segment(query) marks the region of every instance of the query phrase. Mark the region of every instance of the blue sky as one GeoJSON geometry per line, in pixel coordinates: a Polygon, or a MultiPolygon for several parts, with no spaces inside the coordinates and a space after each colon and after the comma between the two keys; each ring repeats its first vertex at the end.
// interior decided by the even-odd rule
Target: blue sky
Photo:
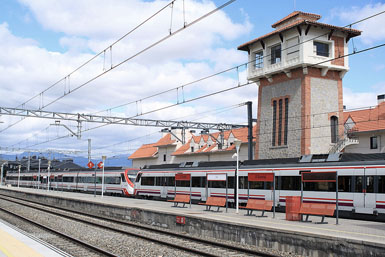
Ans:
{"type": "MultiPolygon", "coordinates": [[[[385,1],[340,0],[336,1],[273,0],[269,1],[237,0],[214,16],[195,25],[130,62],[52,105],[47,110],[89,113],[105,109],[145,97],[151,94],[189,82],[247,61],[246,53],[235,50],[238,45],[272,31],[271,25],[295,10],[320,14],[321,22],[342,26],[375,13],[385,10],[385,1]]],[[[169,1],[118,0],[62,0],[55,1],[33,0],[0,0],[0,46],[3,50],[0,56],[0,94],[9,96],[2,100],[0,106],[15,107],[60,79],[146,18],[169,1]]],[[[385,93],[385,47],[350,57],[350,70],[344,78],[344,103],[348,109],[376,105],[376,95],[385,93]]],[[[256,106],[257,92],[256,85],[240,89],[150,115],[145,118],[164,119],[175,119],[189,115],[202,121],[241,123],[245,120],[245,110],[241,108],[217,114],[198,115],[220,108],[246,101],[254,101],[256,106]]],[[[16,144],[26,146],[65,134],[65,129],[49,127],[50,121],[32,121],[22,122],[0,134],[0,140],[7,146],[16,144]]],[[[95,144],[101,146],[149,135],[114,151],[125,151],[136,148],[139,144],[156,141],[160,135],[155,133],[159,128],[135,128],[107,127],[84,135],[95,139],[95,144]]],[[[167,34],[170,9],[164,15],[123,42],[113,51],[115,63],[128,57],[145,46],[167,34]]],[[[361,36],[349,41],[351,51],[353,42],[358,50],[385,43],[385,14],[353,27],[364,31],[361,36]]],[[[192,97],[234,85],[235,73],[217,77],[199,85],[199,89],[186,90],[186,96],[192,97]]],[[[226,1],[224,0],[186,0],[186,21],[190,21],[226,1]]],[[[75,87],[99,72],[101,67],[108,66],[108,50],[106,59],[100,58],[90,68],[71,77],[70,86],[66,84],[64,90],[75,87]]],[[[174,101],[175,91],[168,96],[163,96],[139,107],[144,110],[150,110],[174,101]]],[[[132,116],[137,110],[134,105],[114,110],[116,115],[132,116]]],[[[44,102],[51,100],[63,94],[63,86],[45,93],[44,102]]],[[[75,142],[71,140],[60,142],[63,147],[86,148],[85,141],[75,142]]],[[[182,16],[175,5],[173,29],[177,29],[182,16]]],[[[18,118],[1,117],[0,130],[18,118]]],[[[36,100],[27,107],[37,108],[40,100],[36,100]]],[[[49,147],[43,144],[35,147],[49,147]]],[[[73,128],[75,124],[67,124],[73,128]]]]}

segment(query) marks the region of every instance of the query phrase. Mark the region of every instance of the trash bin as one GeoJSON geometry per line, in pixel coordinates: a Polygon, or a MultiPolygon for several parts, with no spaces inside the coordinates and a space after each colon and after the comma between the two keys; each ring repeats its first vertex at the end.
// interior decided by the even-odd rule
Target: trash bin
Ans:
{"type": "Polygon", "coordinates": [[[301,218],[299,212],[301,204],[301,197],[299,196],[287,196],[286,199],[286,220],[293,221],[299,221],[301,218]]]}

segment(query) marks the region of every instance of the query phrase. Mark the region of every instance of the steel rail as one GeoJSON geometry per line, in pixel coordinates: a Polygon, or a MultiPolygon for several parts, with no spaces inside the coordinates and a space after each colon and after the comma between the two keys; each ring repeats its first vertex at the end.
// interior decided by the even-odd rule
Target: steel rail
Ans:
{"type": "MultiPolygon", "coordinates": [[[[131,222],[123,221],[119,220],[81,212],[41,203],[39,202],[29,201],[35,204],[51,208],[73,213],[84,216],[111,222],[146,230],[153,232],[197,242],[201,244],[224,248],[226,249],[262,257],[278,257],[279,255],[264,252],[235,246],[213,241],[209,241],[205,239],[198,238],[169,231],[162,230],[131,222]]],[[[184,246],[152,238],[135,233],[115,228],[109,226],[105,226],[95,223],[91,221],[79,219],[72,216],[61,213],[59,214],[53,211],[50,211],[39,207],[33,206],[26,204],[20,203],[13,200],[7,199],[0,197],[2,199],[13,202],[39,210],[82,222],[92,225],[102,226],[107,229],[132,236],[139,237],[146,240],[155,241],[155,242],[173,247],[186,251],[193,252],[200,255],[213,257],[214,256],[218,257],[222,257],[222,255],[217,255],[201,251],[196,249],[192,249],[184,246]]],[[[24,202],[28,202],[27,200],[17,197],[11,196],[14,198],[24,202]]],[[[4,194],[0,193],[1,196],[11,197],[4,194]]]]}

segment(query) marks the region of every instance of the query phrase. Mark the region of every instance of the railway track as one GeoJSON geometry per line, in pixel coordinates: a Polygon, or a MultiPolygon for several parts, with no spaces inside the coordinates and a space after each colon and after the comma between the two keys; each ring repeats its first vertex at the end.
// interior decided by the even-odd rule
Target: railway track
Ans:
{"type": "MultiPolygon", "coordinates": [[[[199,256],[260,256],[273,257],[282,256],[252,248],[241,247],[236,245],[219,242],[190,236],[148,226],[140,224],[87,214],[47,205],[39,203],[32,203],[22,199],[11,198],[4,195],[0,195],[0,199],[27,208],[32,208],[39,213],[43,213],[55,216],[59,219],[63,219],[63,223],[70,222],[80,224],[76,226],[88,226],[88,231],[100,231],[104,236],[108,234],[113,233],[109,236],[111,241],[130,242],[126,241],[133,237],[170,248],[176,251],[183,251],[175,256],[190,256],[192,255],[199,256]],[[124,235],[127,239],[122,238],[124,235]]],[[[114,247],[105,251],[114,254],[111,256],[135,256],[130,254],[128,249],[125,253],[119,246],[120,251],[115,251],[114,247]]],[[[21,209],[16,207],[13,209],[21,209]]]]}

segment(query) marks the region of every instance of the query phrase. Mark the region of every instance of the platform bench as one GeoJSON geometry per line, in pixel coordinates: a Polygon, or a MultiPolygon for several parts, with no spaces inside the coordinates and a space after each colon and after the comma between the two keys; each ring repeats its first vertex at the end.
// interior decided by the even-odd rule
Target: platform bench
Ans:
{"type": "Polygon", "coordinates": [[[179,194],[181,195],[176,195],[174,199],[172,200],[168,200],[168,202],[172,202],[174,203],[173,207],[178,207],[179,202],[180,203],[184,203],[183,204],[182,208],[184,208],[186,203],[190,203],[190,197],[189,195],[185,195],[179,194]]]}
{"type": "Polygon", "coordinates": [[[206,205],[206,211],[210,211],[212,206],[218,207],[217,212],[219,212],[220,207],[224,207],[226,204],[226,198],[222,197],[208,197],[205,203],[198,203],[201,205],[206,205]]]}
{"type": "Polygon", "coordinates": [[[247,210],[247,214],[244,215],[249,216],[251,216],[253,211],[256,210],[262,211],[262,213],[260,217],[268,217],[264,215],[265,210],[266,211],[271,211],[271,210],[273,206],[273,201],[271,200],[264,200],[252,199],[248,199],[247,205],[245,206],[240,206],[239,208],[245,209],[247,210]]]}
{"type": "Polygon", "coordinates": [[[299,214],[301,214],[301,221],[303,221],[303,215],[306,215],[306,219],[305,222],[312,222],[308,220],[309,215],[319,216],[323,217],[322,218],[321,222],[316,222],[316,224],[326,224],[328,223],[324,221],[325,216],[333,216],[336,207],[334,204],[314,203],[302,203],[300,209],[299,214]]]}

